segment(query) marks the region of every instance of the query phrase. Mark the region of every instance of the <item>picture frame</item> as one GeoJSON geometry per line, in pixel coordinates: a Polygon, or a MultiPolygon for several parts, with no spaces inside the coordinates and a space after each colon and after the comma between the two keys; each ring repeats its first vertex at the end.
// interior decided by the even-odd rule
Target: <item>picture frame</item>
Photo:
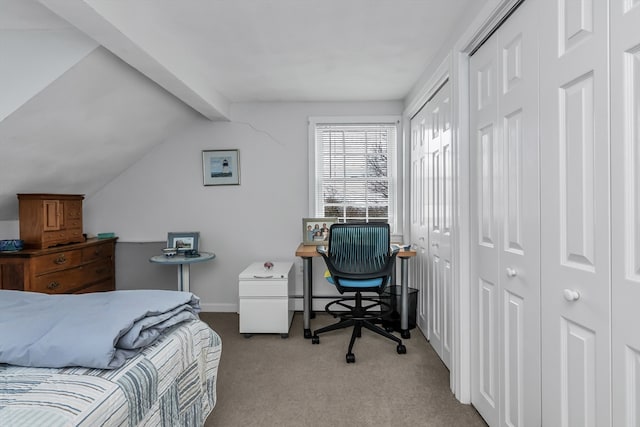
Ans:
{"type": "Polygon", "coordinates": [[[203,186],[230,185],[240,185],[240,169],[239,150],[235,149],[227,150],[202,150],[203,186]]]}
{"type": "Polygon", "coordinates": [[[329,228],[333,224],[338,222],[338,218],[302,218],[302,225],[303,245],[325,246],[328,245],[329,228]]]}
{"type": "Polygon", "coordinates": [[[176,248],[178,253],[187,251],[192,250],[198,251],[199,239],[199,232],[169,232],[167,238],[167,248],[176,248]]]}

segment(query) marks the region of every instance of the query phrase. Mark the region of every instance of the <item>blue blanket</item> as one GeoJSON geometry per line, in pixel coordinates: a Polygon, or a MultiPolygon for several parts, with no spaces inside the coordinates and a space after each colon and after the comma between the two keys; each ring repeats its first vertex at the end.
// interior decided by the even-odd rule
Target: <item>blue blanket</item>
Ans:
{"type": "Polygon", "coordinates": [[[199,298],[188,292],[149,290],[139,290],[104,292],[75,295],[51,295],[39,293],[4,290],[0,290],[0,363],[34,367],[53,367],[80,366],[103,369],[113,369],[122,366],[128,358],[133,357],[143,348],[152,343],[166,330],[181,322],[197,319],[200,310],[199,298]]]}

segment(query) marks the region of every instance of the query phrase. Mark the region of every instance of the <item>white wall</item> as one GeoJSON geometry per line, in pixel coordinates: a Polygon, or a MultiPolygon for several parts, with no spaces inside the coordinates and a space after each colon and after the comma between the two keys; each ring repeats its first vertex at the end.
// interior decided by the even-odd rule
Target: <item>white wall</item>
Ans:
{"type": "MultiPolygon", "coordinates": [[[[400,115],[403,107],[402,102],[371,102],[367,103],[249,103],[233,104],[231,111],[232,122],[210,122],[204,119],[183,133],[169,139],[146,155],[143,159],[85,201],[85,232],[92,234],[110,231],[115,232],[121,240],[139,242],[164,240],[168,231],[200,231],[201,250],[216,252],[217,258],[211,262],[193,265],[191,269],[191,290],[201,297],[203,308],[210,311],[235,311],[237,307],[237,276],[250,262],[268,260],[296,260],[297,292],[301,294],[300,261],[295,259],[295,249],[301,240],[301,218],[308,216],[308,117],[316,115],[400,115]],[[210,149],[240,149],[241,186],[203,186],[201,151],[210,149]]],[[[328,291],[322,280],[316,280],[316,295],[328,291]]],[[[324,269],[317,263],[316,273],[320,276],[324,269]]]]}

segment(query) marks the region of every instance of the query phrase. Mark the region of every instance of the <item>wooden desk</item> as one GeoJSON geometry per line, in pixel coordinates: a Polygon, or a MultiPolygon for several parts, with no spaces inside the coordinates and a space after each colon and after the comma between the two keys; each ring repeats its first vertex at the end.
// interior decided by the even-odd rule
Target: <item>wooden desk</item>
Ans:
{"type": "MultiPolygon", "coordinates": [[[[303,316],[304,338],[311,338],[312,334],[310,327],[310,323],[312,312],[313,286],[312,258],[322,256],[316,251],[317,246],[300,244],[295,252],[296,256],[301,257],[303,262],[303,316]]],[[[409,311],[408,272],[408,260],[412,257],[416,256],[416,251],[401,249],[397,255],[401,260],[401,336],[406,339],[410,338],[409,321],[408,323],[409,311]]]]}

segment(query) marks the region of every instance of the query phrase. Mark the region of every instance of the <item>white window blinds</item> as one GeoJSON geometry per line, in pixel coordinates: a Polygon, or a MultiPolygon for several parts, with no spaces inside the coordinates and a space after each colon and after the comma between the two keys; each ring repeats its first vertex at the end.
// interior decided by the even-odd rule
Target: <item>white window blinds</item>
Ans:
{"type": "Polygon", "coordinates": [[[398,122],[382,123],[324,123],[318,122],[312,124],[315,144],[315,215],[322,217],[337,217],[341,222],[360,221],[376,221],[389,222],[395,231],[395,158],[398,129],[398,122]]]}

